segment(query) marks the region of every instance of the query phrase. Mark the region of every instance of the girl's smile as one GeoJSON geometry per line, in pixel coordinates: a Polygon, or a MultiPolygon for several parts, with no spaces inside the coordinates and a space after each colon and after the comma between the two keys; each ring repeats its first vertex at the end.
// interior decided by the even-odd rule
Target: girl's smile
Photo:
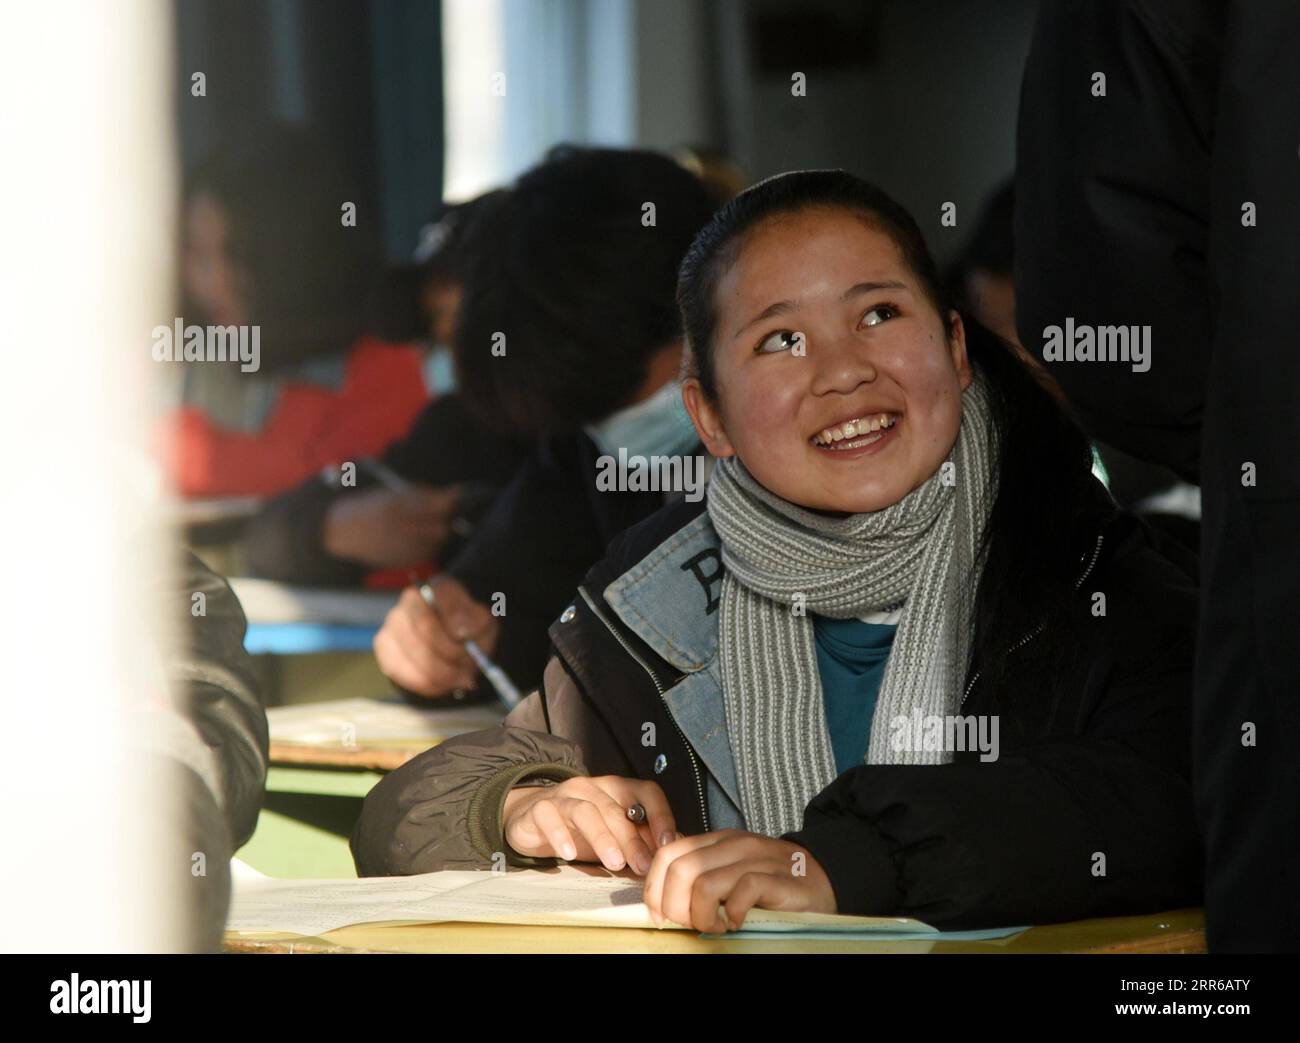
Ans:
{"type": "Polygon", "coordinates": [[[972,380],[959,316],[941,316],[891,238],[855,212],[818,207],[770,217],[748,231],[716,288],[717,328],[713,357],[719,401],[708,402],[697,383],[686,382],[685,399],[705,443],[717,457],[737,455],[758,481],[788,501],[817,510],[850,513],[877,511],[897,502],[932,476],[952,449],[961,423],[962,393],[972,380]]]}
{"type": "Polygon", "coordinates": [[[851,419],[846,422],[832,425],[815,434],[810,440],[819,451],[831,454],[832,458],[841,460],[856,459],[858,455],[879,451],[892,443],[902,421],[902,414],[883,412],[869,417],[851,419]]]}

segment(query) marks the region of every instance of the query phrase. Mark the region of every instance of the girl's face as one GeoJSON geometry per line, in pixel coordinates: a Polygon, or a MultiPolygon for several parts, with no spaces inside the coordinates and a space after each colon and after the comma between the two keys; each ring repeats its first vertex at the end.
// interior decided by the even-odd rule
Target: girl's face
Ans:
{"type": "MultiPolygon", "coordinates": [[[[242,271],[230,258],[227,246],[228,226],[225,210],[212,196],[204,192],[197,192],[187,206],[183,263],[183,276],[188,293],[204,312],[202,318],[216,325],[241,325],[246,323],[247,281],[242,271]]],[[[187,320],[196,321],[201,317],[195,316],[187,320]]]]}
{"type": "Polygon", "coordinates": [[[895,503],[935,474],[955,443],[962,414],[961,394],[972,380],[960,318],[954,313],[951,335],[891,238],[848,211],[808,210],[767,219],[746,234],[735,262],[717,287],[714,368],[719,401],[710,404],[694,379],[684,382],[684,400],[705,445],[717,457],[737,455],[761,484],[790,502],[816,510],[849,513],[877,511],[895,503]]]}

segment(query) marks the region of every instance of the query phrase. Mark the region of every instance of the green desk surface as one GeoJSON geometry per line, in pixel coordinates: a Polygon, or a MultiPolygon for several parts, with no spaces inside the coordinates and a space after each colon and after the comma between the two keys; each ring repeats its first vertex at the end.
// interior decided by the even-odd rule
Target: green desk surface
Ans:
{"type": "Polygon", "coordinates": [[[267,876],[316,879],[349,878],[356,875],[347,841],[362,807],[362,799],[383,776],[376,771],[273,765],[269,769],[265,802],[253,837],[237,854],[240,859],[267,876]]]}
{"type": "Polygon", "coordinates": [[[363,798],[384,775],[376,771],[333,768],[318,768],[299,766],[272,765],[268,770],[267,793],[293,793],[318,796],[363,798]]]}

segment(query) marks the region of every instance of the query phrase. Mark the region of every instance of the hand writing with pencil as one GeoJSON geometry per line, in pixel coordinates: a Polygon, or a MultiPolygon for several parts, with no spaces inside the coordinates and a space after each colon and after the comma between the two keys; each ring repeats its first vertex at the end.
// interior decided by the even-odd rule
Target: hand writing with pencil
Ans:
{"type": "Polygon", "coordinates": [[[628,867],[641,876],[649,870],[656,852],[675,842],[679,836],[668,800],[660,786],[652,781],[616,776],[578,776],[550,786],[517,787],[507,796],[502,823],[506,842],[519,854],[537,857],[558,857],[567,861],[598,862],[613,872],[628,867]],[[630,808],[638,809],[638,815],[628,816],[630,808]]]}
{"type": "Polygon", "coordinates": [[[733,829],[685,837],[656,852],[645,885],[645,902],[657,924],[667,920],[704,932],[719,933],[739,929],[750,909],[759,908],[797,912],[837,913],[836,895],[822,866],[804,847],[781,839],[733,829]]]}

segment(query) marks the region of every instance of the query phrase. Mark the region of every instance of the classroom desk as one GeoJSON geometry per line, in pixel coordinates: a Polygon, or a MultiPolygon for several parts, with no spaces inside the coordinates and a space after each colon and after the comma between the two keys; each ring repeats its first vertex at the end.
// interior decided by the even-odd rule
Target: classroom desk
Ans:
{"type": "Polygon", "coordinates": [[[292,586],[258,578],[237,576],[229,579],[249,621],[244,645],[255,661],[269,706],[336,699],[361,693],[379,693],[391,689],[373,657],[372,642],[388,611],[396,604],[400,591],[337,590],[292,586]]]}
{"type": "MultiPolygon", "coordinates": [[[[368,736],[365,711],[353,708],[364,700],[347,700],[313,706],[279,707],[269,710],[271,738],[266,798],[253,836],[237,855],[244,861],[269,877],[333,879],[356,876],[348,840],[360,812],[363,798],[381,778],[444,737],[499,724],[505,713],[494,704],[448,705],[430,716],[438,721],[422,733],[399,739],[382,732],[378,738],[368,736]],[[357,719],[357,735],[347,745],[338,740],[338,728],[352,716],[357,719]],[[301,742],[303,722],[336,736],[330,741],[317,732],[312,742],[301,742]],[[324,724],[315,727],[309,721],[323,713],[330,715],[324,724]]],[[[413,709],[399,705],[394,708],[406,717],[417,714],[413,709]]]]}
{"type": "Polygon", "coordinates": [[[886,943],[876,941],[784,938],[747,939],[706,938],[690,932],[670,930],[566,927],[558,928],[463,923],[393,926],[359,926],[343,928],[315,937],[288,935],[227,935],[223,947],[229,953],[331,953],[714,954],[1031,953],[1205,953],[1203,910],[1187,909],[1158,914],[1093,920],[1036,927],[1011,938],[984,942],[960,941],[935,942],[913,941],[886,943]]]}
{"type": "Polygon", "coordinates": [[[356,876],[348,839],[361,810],[363,798],[382,777],[381,773],[360,769],[338,771],[272,764],[268,771],[266,797],[253,835],[237,853],[239,858],[268,876],[291,878],[348,878],[356,876]]]}
{"type": "Polygon", "coordinates": [[[336,590],[296,587],[249,577],[233,577],[230,583],[244,610],[249,623],[244,645],[250,654],[293,656],[335,652],[370,652],[373,640],[388,613],[397,603],[399,591],[336,590]]]}
{"type": "Polygon", "coordinates": [[[207,566],[223,576],[229,576],[245,569],[242,540],[246,525],[257,512],[262,502],[261,497],[241,497],[181,499],[170,503],[170,518],[183,544],[196,552],[207,566]]]}
{"type": "Polygon", "coordinates": [[[232,576],[229,581],[251,624],[297,624],[312,623],[379,627],[401,594],[398,590],[380,591],[331,589],[295,586],[258,578],[232,576]]]}
{"type": "MultiPolygon", "coordinates": [[[[1084,921],[1037,927],[1012,938],[983,942],[959,941],[882,943],[874,941],[821,939],[708,939],[689,932],[606,928],[552,928],[463,923],[347,927],[316,937],[289,935],[227,935],[224,948],[232,952],[287,953],[411,952],[416,953],[788,953],[965,952],[1004,953],[1088,952],[1205,953],[1204,917],[1200,909],[1185,909],[1160,914],[1084,921]]],[[[272,711],[272,742],[267,801],[253,839],[238,854],[243,861],[269,876],[292,878],[347,878],[356,875],[346,841],[365,795],[381,777],[437,740],[426,739],[372,739],[365,735],[363,718],[343,704],[336,711],[342,720],[356,715],[361,726],[354,744],[285,741],[297,735],[290,724],[330,707],[296,707],[272,711]]],[[[499,724],[501,710],[491,704],[445,710],[447,733],[499,724]]],[[[336,729],[339,722],[329,717],[326,731],[336,729]]]]}

